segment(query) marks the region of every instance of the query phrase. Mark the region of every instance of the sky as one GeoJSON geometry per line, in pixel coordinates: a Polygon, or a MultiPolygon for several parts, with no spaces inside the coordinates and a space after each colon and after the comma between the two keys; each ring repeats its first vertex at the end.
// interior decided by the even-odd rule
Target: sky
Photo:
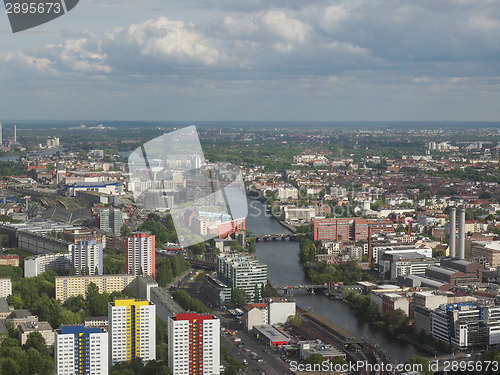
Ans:
{"type": "Polygon", "coordinates": [[[2,3],[0,14],[0,119],[108,120],[217,121],[245,120],[304,121],[443,121],[500,121],[500,0],[372,0],[327,1],[313,0],[154,0],[142,1],[120,0],[81,0],[72,11],[51,22],[20,33],[12,34],[2,3]]]}

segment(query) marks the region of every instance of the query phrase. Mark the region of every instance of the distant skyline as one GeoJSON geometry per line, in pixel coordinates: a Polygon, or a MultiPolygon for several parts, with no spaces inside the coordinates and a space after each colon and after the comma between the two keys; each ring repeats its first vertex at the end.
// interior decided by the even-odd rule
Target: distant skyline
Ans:
{"type": "Polygon", "coordinates": [[[12,34],[3,5],[0,18],[0,123],[9,119],[40,120],[71,120],[226,121],[500,121],[500,2],[496,0],[355,0],[324,1],[278,0],[274,1],[186,0],[135,2],[128,0],[85,0],[63,17],[26,32],[12,34]]]}

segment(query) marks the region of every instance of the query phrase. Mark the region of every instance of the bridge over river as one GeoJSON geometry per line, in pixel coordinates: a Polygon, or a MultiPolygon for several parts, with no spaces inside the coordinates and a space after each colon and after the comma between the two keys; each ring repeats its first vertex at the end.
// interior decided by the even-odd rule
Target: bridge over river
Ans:
{"type": "Polygon", "coordinates": [[[264,241],[300,241],[301,238],[306,238],[309,236],[306,234],[298,233],[300,234],[267,234],[263,235],[251,236],[251,238],[254,238],[257,242],[264,241]]]}

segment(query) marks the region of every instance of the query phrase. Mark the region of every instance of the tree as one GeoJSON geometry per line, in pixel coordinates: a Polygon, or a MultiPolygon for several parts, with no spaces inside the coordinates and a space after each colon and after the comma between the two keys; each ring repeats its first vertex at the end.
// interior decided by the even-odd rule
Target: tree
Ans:
{"type": "Polygon", "coordinates": [[[10,239],[8,235],[6,234],[0,234],[0,245],[2,248],[8,246],[10,242],[10,239]]]}
{"type": "Polygon", "coordinates": [[[302,321],[298,316],[294,315],[290,315],[287,319],[287,324],[292,326],[296,328],[298,328],[302,325],[302,321]]]}
{"type": "Polygon", "coordinates": [[[120,234],[125,237],[126,237],[130,236],[131,232],[130,227],[125,224],[123,224],[120,230],[120,234]]]}
{"type": "Polygon", "coordinates": [[[40,332],[34,331],[29,334],[27,338],[26,342],[23,346],[24,351],[30,349],[28,348],[33,348],[37,350],[41,355],[48,355],[48,350],[45,339],[43,337],[40,332]]]}
{"type": "Polygon", "coordinates": [[[254,290],[253,302],[255,303],[259,303],[261,298],[260,297],[260,291],[258,286],[256,283],[254,290]]]}
{"type": "Polygon", "coordinates": [[[241,308],[245,306],[249,303],[249,297],[245,290],[239,288],[235,288],[232,292],[231,297],[230,304],[232,308],[241,308]]]}
{"type": "Polygon", "coordinates": [[[384,322],[385,328],[391,332],[404,333],[408,330],[408,325],[409,319],[405,312],[398,308],[398,309],[389,312],[384,314],[384,322]]]}
{"type": "Polygon", "coordinates": [[[316,364],[321,365],[326,359],[323,355],[316,353],[314,353],[308,356],[304,361],[304,363],[314,365],[316,364]]]}
{"type": "Polygon", "coordinates": [[[247,248],[249,253],[252,254],[256,252],[256,243],[255,238],[251,238],[248,243],[248,247],[247,248]]]}
{"type": "Polygon", "coordinates": [[[98,287],[94,283],[90,283],[87,289],[87,305],[89,312],[90,316],[102,316],[107,314],[107,307],[109,300],[109,294],[100,294],[98,287]]]}

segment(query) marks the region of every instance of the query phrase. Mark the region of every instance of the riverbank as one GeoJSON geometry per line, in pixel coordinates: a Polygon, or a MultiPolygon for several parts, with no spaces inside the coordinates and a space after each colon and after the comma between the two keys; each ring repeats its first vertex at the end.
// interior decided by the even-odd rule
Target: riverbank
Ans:
{"type": "MultiPolygon", "coordinates": [[[[278,223],[290,231],[295,235],[297,230],[295,226],[285,223],[281,218],[274,214],[273,210],[271,209],[270,208],[270,212],[272,216],[276,219],[278,223]]],[[[267,204],[266,207],[267,209],[267,204]]]]}
{"type": "MultiPolygon", "coordinates": [[[[422,351],[432,355],[436,354],[434,350],[419,343],[412,339],[408,335],[402,334],[398,334],[390,331],[386,329],[381,321],[368,322],[364,322],[368,324],[381,330],[395,338],[406,342],[411,345],[416,347],[422,351]]],[[[344,299],[341,299],[343,304],[344,302],[351,310],[355,309],[353,305],[344,299]]]]}

